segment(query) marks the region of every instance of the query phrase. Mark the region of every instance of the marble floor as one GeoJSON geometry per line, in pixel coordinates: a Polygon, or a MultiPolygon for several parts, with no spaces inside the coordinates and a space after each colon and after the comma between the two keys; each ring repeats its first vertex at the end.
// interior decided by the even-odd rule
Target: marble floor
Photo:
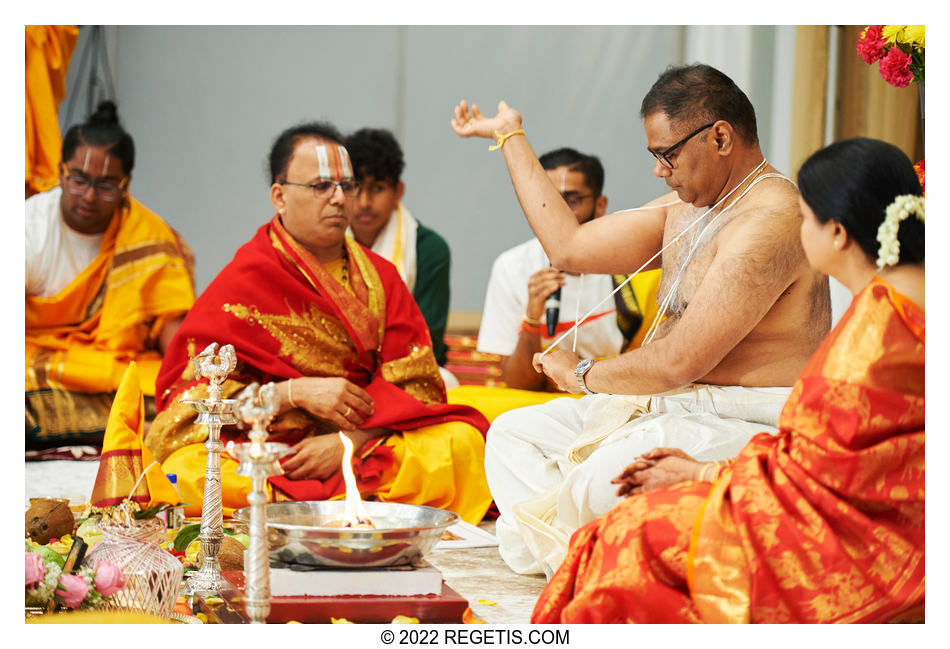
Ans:
{"type": "MultiPolygon", "coordinates": [[[[500,556],[497,547],[482,547],[451,550],[434,549],[426,559],[442,572],[445,582],[467,600],[471,609],[481,619],[490,624],[527,624],[535,604],[546,582],[543,575],[519,575],[510,570],[500,556]]],[[[494,534],[494,522],[483,522],[479,527],[494,534]]]]}
{"type": "MultiPolygon", "coordinates": [[[[496,546],[458,549],[435,549],[427,557],[428,561],[441,571],[447,584],[470,602],[470,607],[479,618],[489,624],[527,624],[535,603],[545,584],[543,575],[529,576],[519,575],[511,571],[502,560],[496,546]]],[[[91,492],[98,469],[98,461],[87,461],[46,460],[25,462],[25,502],[28,507],[30,497],[60,497],[85,502],[91,492]]],[[[486,531],[494,533],[494,522],[487,521],[478,526],[486,531]]]]}

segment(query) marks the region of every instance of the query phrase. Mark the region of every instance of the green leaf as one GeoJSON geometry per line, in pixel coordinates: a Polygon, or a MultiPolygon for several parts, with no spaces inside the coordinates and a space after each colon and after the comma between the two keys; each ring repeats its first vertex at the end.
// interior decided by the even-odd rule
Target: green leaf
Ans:
{"type": "Polygon", "coordinates": [[[171,507],[171,505],[167,503],[161,503],[153,507],[145,510],[134,512],[133,517],[138,520],[155,517],[160,512],[171,507]]]}
{"type": "Polygon", "coordinates": [[[46,546],[38,546],[32,550],[46,561],[56,563],[61,568],[65,565],[65,557],[54,550],[46,546]]]}
{"type": "Polygon", "coordinates": [[[914,81],[918,83],[924,82],[925,64],[925,57],[923,51],[917,52],[913,52],[911,57],[912,59],[909,68],[914,76],[914,81]]]}
{"type": "Polygon", "coordinates": [[[173,546],[176,551],[185,551],[190,543],[196,539],[200,533],[200,524],[197,523],[184,526],[180,529],[173,543],[173,546]]]}

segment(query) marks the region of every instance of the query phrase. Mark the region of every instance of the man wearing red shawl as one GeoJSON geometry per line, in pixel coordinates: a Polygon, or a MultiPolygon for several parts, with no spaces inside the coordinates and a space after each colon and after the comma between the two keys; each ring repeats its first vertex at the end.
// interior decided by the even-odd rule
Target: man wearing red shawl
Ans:
{"type": "MultiPolygon", "coordinates": [[[[194,425],[195,411],[180,402],[186,389],[190,399],[207,397],[207,381],[196,381],[190,358],[213,342],[235,346],[238,367],[223,384],[223,397],[231,397],[252,382],[276,382],[281,405],[270,428],[271,440],[290,444],[293,452],[282,461],[284,475],[269,480],[272,500],[321,500],[342,497],[345,491],[341,470],[343,446],[335,431],[342,431],[354,441],[353,467],[362,496],[447,509],[476,524],[491,503],[483,468],[485,418],[471,407],[448,404],[424,318],[393,265],[345,236],[344,203],[358,192],[347,153],[337,130],[327,124],[306,124],[286,130],[275,142],[270,157],[272,182],[270,196],[278,214],[255,233],[198,299],[167,351],[157,384],[159,412],[146,442],[167,473],[176,473],[189,516],[200,512],[206,457],[206,425],[194,425]]],[[[245,505],[251,480],[234,474],[238,462],[222,455],[222,488],[225,512],[245,505]]],[[[242,431],[225,426],[221,440],[237,439],[242,431]]]]}
{"type": "Polygon", "coordinates": [[[655,449],[635,461],[616,481],[630,498],[573,534],[567,556],[543,592],[533,612],[532,623],[615,622],[733,622],[778,623],[921,621],[924,609],[925,410],[924,247],[924,201],[910,161],[899,149],[883,142],[860,138],[836,143],[811,156],[799,173],[802,243],[811,266],[840,280],[855,296],[848,310],[808,362],[782,411],[778,435],[759,434],[726,466],[698,463],[676,449],[655,449]]]}

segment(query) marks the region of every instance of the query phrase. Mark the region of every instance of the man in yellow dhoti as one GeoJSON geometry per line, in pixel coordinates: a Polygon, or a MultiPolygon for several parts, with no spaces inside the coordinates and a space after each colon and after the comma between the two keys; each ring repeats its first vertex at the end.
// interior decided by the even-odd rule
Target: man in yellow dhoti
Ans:
{"type": "MultiPolygon", "coordinates": [[[[271,152],[271,201],[277,212],[235,256],[198,299],[171,344],[158,379],[160,411],[145,441],[167,473],[176,473],[188,514],[197,514],[201,507],[207,453],[203,445],[208,428],[195,424],[195,411],[180,402],[185,389],[192,400],[207,397],[207,381],[196,381],[189,359],[212,342],[234,345],[238,361],[235,371],[222,385],[223,397],[233,396],[251,382],[276,382],[280,405],[270,429],[271,439],[291,444],[293,453],[283,460],[284,475],[269,479],[268,488],[273,500],[322,500],[344,496],[342,473],[343,444],[335,433],[340,430],[354,441],[353,467],[362,496],[448,509],[477,524],[491,503],[483,468],[485,419],[476,409],[448,404],[425,320],[394,265],[345,235],[348,224],[344,208],[359,192],[348,156],[336,128],[317,123],[290,128],[277,138],[271,152]]],[[[237,462],[226,455],[220,460],[224,512],[246,505],[252,481],[235,473],[237,462]]],[[[240,437],[241,431],[229,426],[222,430],[223,441],[240,437]]]]}
{"type": "Polygon", "coordinates": [[[128,187],[134,162],[134,143],[119,124],[114,104],[104,101],[86,123],[72,127],[64,137],[59,186],[26,200],[25,344],[26,448],[44,448],[73,443],[100,444],[113,396],[130,361],[138,363],[147,409],[154,411],[155,380],[163,351],[194,299],[190,252],[177,234],[159,217],[129,195],[128,187]]]}

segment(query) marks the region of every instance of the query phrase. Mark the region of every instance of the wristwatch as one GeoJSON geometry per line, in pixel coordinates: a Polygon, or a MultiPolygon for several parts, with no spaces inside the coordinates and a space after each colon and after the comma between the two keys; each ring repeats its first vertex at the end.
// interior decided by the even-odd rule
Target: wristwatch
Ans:
{"type": "Polygon", "coordinates": [[[577,380],[578,384],[585,394],[589,395],[594,394],[586,385],[585,376],[593,365],[595,361],[591,359],[584,359],[579,362],[575,368],[574,373],[577,380]]]}

